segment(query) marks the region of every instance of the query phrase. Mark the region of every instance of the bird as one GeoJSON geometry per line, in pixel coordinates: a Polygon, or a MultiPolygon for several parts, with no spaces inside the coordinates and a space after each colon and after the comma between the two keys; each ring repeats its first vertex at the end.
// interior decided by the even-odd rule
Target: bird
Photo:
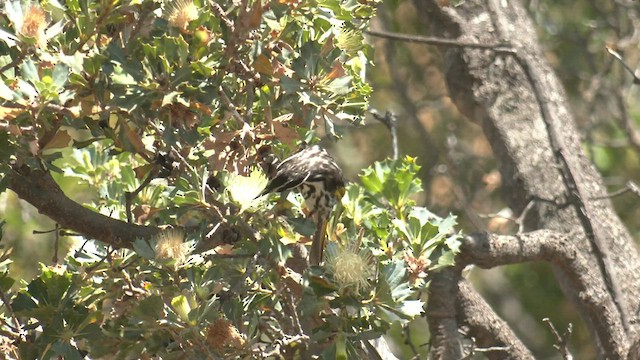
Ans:
{"type": "Polygon", "coordinates": [[[309,211],[307,217],[312,218],[316,224],[316,229],[309,254],[309,263],[316,266],[321,264],[325,245],[327,222],[336,203],[344,195],[345,181],[341,168],[329,154],[326,150],[318,145],[314,145],[305,148],[293,154],[278,164],[274,175],[259,196],[274,192],[282,192],[291,190],[300,192],[304,199],[305,206],[309,211]]]}

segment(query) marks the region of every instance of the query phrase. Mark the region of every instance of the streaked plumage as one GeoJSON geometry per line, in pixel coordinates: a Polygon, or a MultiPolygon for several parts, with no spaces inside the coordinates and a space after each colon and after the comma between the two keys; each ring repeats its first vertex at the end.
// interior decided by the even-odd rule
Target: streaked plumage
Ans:
{"type": "Polygon", "coordinates": [[[345,184],[342,171],[331,156],[320,146],[315,145],[304,149],[292,155],[277,165],[275,176],[270,181],[261,195],[273,192],[281,192],[289,190],[300,191],[305,200],[305,205],[310,211],[309,216],[316,220],[317,230],[313,240],[309,257],[311,265],[319,265],[322,260],[326,228],[326,223],[338,198],[343,192],[345,184]]]}

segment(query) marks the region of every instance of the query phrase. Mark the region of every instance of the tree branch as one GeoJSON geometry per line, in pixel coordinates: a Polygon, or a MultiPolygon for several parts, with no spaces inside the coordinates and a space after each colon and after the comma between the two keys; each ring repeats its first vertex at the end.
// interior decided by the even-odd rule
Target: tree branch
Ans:
{"type": "Polygon", "coordinates": [[[111,218],[86,208],[75,202],[65,195],[50,174],[39,170],[31,170],[27,168],[18,170],[14,170],[6,175],[8,179],[8,188],[12,190],[21,198],[37,208],[40,213],[49,217],[62,227],[72,230],[82,235],[105,243],[117,248],[131,248],[133,241],[139,238],[149,239],[159,232],[160,228],[131,224],[111,218]]]}
{"type": "Polygon", "coordinates": [[[430,344],[433,351],[433,358],[445,360],[454,359],[459,359],[463,358],[462,339],[458,330],[458,323],[456,319],[457,312],[455,302],[451,300],[456,298],[458,292],[457,285],[460,278],[460,268],[446,268],[439,272],[433,275],[429,288],[429,296],[426,309],[428,323],[431,336],[430,344]]]}
{"type": "Polygon", "coordinates": [[[468,335],[476,339],[476,344],[481,347],[500,347],[504,348],[503,350],[488,352],[484,354],[488,359],[534,359],[534,357],[511,329],[507,323],[496,315],[491,308],[485,301],[472,287],[467,280],[463,280],[458,283],[457,309],[459,322],[468,325],[469,329],[468,335]]]}
{"type": "Polygon", "coordinates": [[[418,35],[413,35],[374,30],[369,30],[364,33],[371,36],[394,40],[395,40],[433,45],[458,47],[493,50],[499,52],[503,52],[510,53],[514,51],[508,44],[500,43],[488,44],[460,41],[459,40],[436,37],[430,37],[418,35]]]}
{"type": "Polygon", "coordinates": [[[566,235],[548,230],[540,230],[516,235],[499,235],[487,233],[478,233],[469,235],[464,238],[459,257],[457,263],[463,266],[473,264],[486,269],[504,265],[535,261],[548,261],[560,263],[568,263],[574,255],[576,251],[566,235]]]}

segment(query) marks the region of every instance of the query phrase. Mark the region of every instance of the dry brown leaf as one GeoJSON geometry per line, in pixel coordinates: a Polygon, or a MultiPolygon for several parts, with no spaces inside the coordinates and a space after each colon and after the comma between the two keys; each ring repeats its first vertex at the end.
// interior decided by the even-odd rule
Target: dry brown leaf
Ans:
{"type": "Polygon", "coordinates": [[[15,108],[0,106],[0,119],[2,119],[8,121],[15,119],[18,115],[25,111],[25,110],[17,108],[15,108]]]}
{"type": "Polygon", "coordinates": [[[253,6],[251,10],[247,13],[249,21],[248,22],[248,30],[254,29],[258,27],[261,23],[262,14],[263,12],[262,5],[262,1],[255,1],[253,6]]]}
{"type": "Polygon", "coordinates": [[[67,130],[65,129],[58,129],[56,133],[46,145],[42,149],[42,151],[53,149],[65,148],[71,145],[72,139],[67,130]]]}
{"type": "Polygon", "coordinates": [[[135,207],[132,212],[136,219],[136,223],[141,224],[145,223],[156,213],[161,210],[160,208],[156,208],[149,206],[151,205],[143,204],[135,207]]]}
{"type": "Polygon", "coordinates": [[[267,56],[263,54],[262,54],[257,57],[252,65],[255,70],[259,73],[270,76],[272,76],[274,72],[274,69],[271,62],[267,56]]]}
{"type": "Polygon", "coordinates": [[[333,66],[331,71],[325,78],[325,80],[331,80],[342,77],[346,74],[345,70],[342,63],[340,61],[336,61],[336,62],[333,66]]]}
{"type": "Polygon", "coordinates": [[[140,155],[147,160],[149,160],[151,156],[151,152],[147,151],[143,142],[139,134],[131,128],[128,124],[126,120],[119,118],[119,123],[126,138],[136,153],[140,155]]]}
{"type": "Polygon", "coordinates": [[[141,166],[140,166],[133,169],[134,172],[137,179],[141,180],[145,178],[146,177],[148,173],[152,171],[158,167],[158,165],[154,164],[146,164],[141,166]]]}

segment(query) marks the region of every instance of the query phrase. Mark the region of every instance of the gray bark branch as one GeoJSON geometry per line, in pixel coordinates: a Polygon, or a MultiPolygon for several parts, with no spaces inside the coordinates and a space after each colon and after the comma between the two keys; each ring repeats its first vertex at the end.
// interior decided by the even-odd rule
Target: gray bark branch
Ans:
{"type": "MultiPolygon", "coordinates": [[[[552,236],[547,244],[528,244],[539,239],[520,237],[519,246],[539,246],[529,260],[506,242],[501,250],[514,252],[502,261],[544,260],[551,262],[562,290],[575,305],[594,336],[601,357],[613,359],[626,358],[629,344],[638,330],[638,323],[627,314],[636,314],[640,304],[640,258],[630,235],[615,213],[609,200],[600,200],[606,193],[601,177],[583,153],[578,133],[563,88],[547,63],[538,43],[533,24],[519,2],[486,0],[482,2],[464,2],[455,7],[440,7],[436,1],[415,1],[417,9],[432,27],[434,36],[453,38],[462,43],[509,44],[518,54],[499,53],[490,50],[447,47],[445,75],[451,98],[463,114],[483,127],[500,165],[506,199],[513,209],[520,211],[533,200],[536,204],[524,219],[524,231],[541,229],[572,235],[562,239],[563,249],[550,250],[552,236]]],[[[481,264],[490,258],[478,258],[473,261],[481,264]]]]}

